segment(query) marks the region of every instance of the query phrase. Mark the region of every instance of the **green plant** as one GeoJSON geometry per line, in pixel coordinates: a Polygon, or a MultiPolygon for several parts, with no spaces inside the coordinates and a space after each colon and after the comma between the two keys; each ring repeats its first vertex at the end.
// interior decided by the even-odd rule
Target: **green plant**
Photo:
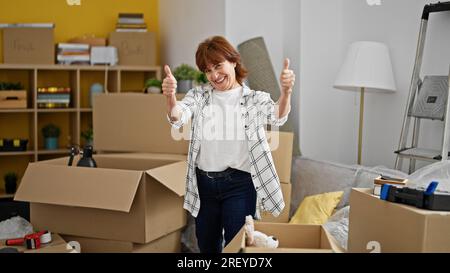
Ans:
{"type": "Polygon", "coordinates": [[[161,81],[157,79],[152,78],[148,79],[145,83],[145,88],[152,87],[156,87],[161,88],[162,86],[162,81],[161,81]]]}
{"type": "Polygon", "coordinates": [[[91,125],[88,129],[82,132],[81,133],[81,137],[87,141],[92,141],[93,139],[93,129],[91,125]]]}
{"type": "Polygon", "coordinates": [[[208,80],[206,74],[200,71],[197,71],[196,79],[195,79],[197,83],[202,84],[204,84],[208,82],[208,80]]]}
{"type": "Polygon", "coordinates": [[[48,124],[42,128],[42,133],[45,138],[54,137],[56,138],[60,136],[60,128],[55,125],[51,123],[49,124],[48,124]]]}
{"type": "Polygon", "coordinates": [[[174,71],[173,72],[174,77],[179,81],[182,80],[194,80],[196,79],[197,71],[196,69],[189,65],[185,64],[181,64],[180,66],[176,67],[174,71]]]}
{"type": "Polygon", "coordinates": [[[24,88],[20,82],[15,83],[7,82],[0,82],[0,91],[3,90],[23,90],[24,88]]]}
{"type": "Polygon", "coordinates": [[[17,181],[18,176],[17,175],[15,172],[7,172],[4,176],[4,180],[7,181],[17,181]]]}

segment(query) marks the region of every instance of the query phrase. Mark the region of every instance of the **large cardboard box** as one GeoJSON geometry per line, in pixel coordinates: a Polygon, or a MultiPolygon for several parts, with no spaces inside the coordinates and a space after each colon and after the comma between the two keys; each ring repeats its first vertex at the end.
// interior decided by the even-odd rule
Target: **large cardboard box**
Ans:
{"type": "Polygon", "coordinates": [[[30,212],[31,222],[35,228],[63,234],[140,243],[146,243],[179,229],[186,225],[186,212],[183,208],[183,197],[185,189],[185,183],[186,163],[182,155],[134,154],[126,154],[110,155],[94,155],[98,168],[88,168],[76,167],[77,159],[71,167],[67,166],[68,158],[31,163],[27,168],[14,200],[26,201],[30,202],[30,212]]]}
{"type": "Polygon", "coordinates": [[[425,210],[411,206],[380,200],[379,197],[371,194],[371,189],[352,189],[350,197],[350,207],[349,230],[348,248],[349,252],[450,252],[450,212],[425,210]]]}
{"type": "Polygon", "coordinates": [[[261,217],[260,221],[265,222],[289,223],[289,214],[291,198],[291,188],[292,188],[290,183],[280,183],[283,195],[283,198],[285,203],[285,207],[281,213],[278,217],[274,217],[270,212],[265,211],[261,212],[261,217]]]}
{"type": "Polygon", "coordinates": [[[4,63],[9,64],[54,64],[55,60],[54,32],[54,28],[5,28],[3,31],[3,53],[4,63]]]}
{"type": "Polygon", "coordinates": [[[68,242],[74,241],[80,243],[81,253],[179,253],[181,250],[181,230],[178,230],[156,239],[146,244],[141,244],[130,242],[110,240],[82,237],[66,235],[61,236],[68,242]]]}
{"type": "Polygon", "coordinates": [[[334,248],[327,231],[320,225],[308,225],[279,223],[269,223],[255,222],[255,229],[268,235],[276,237],[279,241],[279,247],[275,249],[251,247],[247,247],[245,244],[246,235],[243,227],[239,232],[227,246],[223,250],[224,253],[235,253],[239,252],[254,253],[261,253],[265,252],[276,253],[294,253],[298,252],[309,253],[332,253],[334,248]]]}
{"type": "Polygon", "coordinates": [[[111,32],[109,38],[109,45],[117,47],[118,51],[120,65],[156,65],[156,37],[154,32],[147,32],[143,33],[135,32],[111,32]]]}
{"type": "MultiPolygon", "coordinates": [[[[95,130],[94,146],[97,151],[136,152],[166,153],[173,154],[185,154],[187,159],[190,135],[190,124],[185,125],[181,130],[172,129],[167,120],[166,115],[167,109],[165,97],[161,94],[127,94],[120,93],[116,94],[100,94],[95,97],[93,112],[93,126],[95,130]]],[[[291,179],[291,168],[293,144],[293,133],[289,132],[269,131],[267,135],[277,173],[282,183],[290,183],[291,179]]],[[[184,96],[178,96],[179,100],[184,96]]]]}

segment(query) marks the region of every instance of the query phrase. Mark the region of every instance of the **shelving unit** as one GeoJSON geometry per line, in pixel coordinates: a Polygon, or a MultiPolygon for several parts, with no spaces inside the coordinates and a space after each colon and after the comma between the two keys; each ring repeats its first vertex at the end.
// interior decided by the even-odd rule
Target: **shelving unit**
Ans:
{"type": "MultiPolygon", "coordinates": [[[[27,109],[0,109],[0,138],[16,138],[29,139],[27,151],[19,152],[0,152],[0,181],[3,181],[3,175],[9,171],[15,171],[22,177],[28,163],[68,154],[68,148],[72,145],[84,146],[84,142],[80,136],[81,132],[89,128],[92,124],[92,109],[90,103],[90,86],[95,83],[101,83],[109,93],[125,92],[143,92],[145,80],[151,77],[161,79],[161,66],[99,66],[77,65],[34,65],[12,64],[0,64],[0,81],[15,82],[20,82],[27,91],[27,109]],[[38,108],[36,100],[38,87],[58,86],[71,88],[71,103],[69,108],[46,109],[38,108]],[[41,129],[45,124],[52,122],[62,129],[59,139],[59,148],[55,150],[44,150],[41,129]]],[[[0,191],[3,187],[3,183],[0,183],[0,191]]]]}

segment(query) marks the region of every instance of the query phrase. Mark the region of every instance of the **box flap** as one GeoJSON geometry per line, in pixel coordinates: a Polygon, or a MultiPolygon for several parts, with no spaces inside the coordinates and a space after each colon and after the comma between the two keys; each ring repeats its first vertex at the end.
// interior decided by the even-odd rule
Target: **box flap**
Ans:
{"type": "Polygon", "coordinates": [[[244,225],[231,241],[227,244],[223,250],[223,253],[236,253],[241,252],[241,249],[245,248],[245,230],[244,225]]]}
{"type": "Polygon", "coordinates": [[[167,120],[166,98],[161,94],[109,93],[111,94],[100,94],[95,97],[93,111],[94,146],[97,151],[122,152],[147,152],[154,153],[187,154],[189,142],[188,141],[190,129],[189,125],[184,126],[182,131],[173,129],[167,120]]]}
{"type": "Polygon", "coordinates": [[[134,171],[94,168],[73,167],[52,165],[48,164],[31,163],[27,168],[21,182],[18,190],[15,196],[15,200],[58,205],[81,207],[95,208],[127,212],[129,212],[143,172],[134,171]]]}
{"type": "Polygon", "coordinates": [[[183,196],[185,193],[185,184],[187,168],[187,161],[183,161],[148,170],[147,169],[146,173],[154,178],[164,185],[179,196],[183,196]]]}

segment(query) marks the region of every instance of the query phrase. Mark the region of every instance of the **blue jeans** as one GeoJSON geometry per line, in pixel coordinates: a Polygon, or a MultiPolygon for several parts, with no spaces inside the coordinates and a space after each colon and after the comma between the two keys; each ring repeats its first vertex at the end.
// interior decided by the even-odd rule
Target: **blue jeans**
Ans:
{"type": "Polygon", "coordinates": [[[223,242],[223,231],[224,229],[225,245],[229,243],[244,225],[246,216],[250,215],[254,216],[256,211],[256,193],[250,173],[233,169],[223,177],[216,177],[212,178],[202,174],[197,169],[197,181],[200,198],[200,209],[196,221],[196,235],[200,252],[205,253],[221,253],[223,242]]]}

